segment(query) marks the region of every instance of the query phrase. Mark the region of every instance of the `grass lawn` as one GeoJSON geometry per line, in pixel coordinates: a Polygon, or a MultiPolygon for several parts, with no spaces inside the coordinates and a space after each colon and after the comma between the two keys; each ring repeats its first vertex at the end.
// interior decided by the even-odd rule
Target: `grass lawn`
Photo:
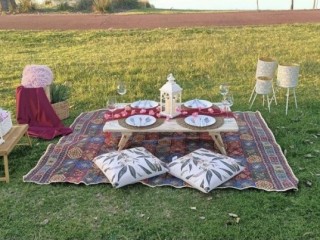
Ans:
{"type": "MultiPolygon", "coordinates": [[[[319,221],[320,217],[320,153],[320,101],[319,97],[320,55],[320,24],[307,25],[283,25],[268,27],[161,29],[151,30],[63,31],[0,31],[0,107],[11,110],[15,119],[15,88],[19,86],[24,66],[28,64],[46,64],[53,70],[56,82],[68,82],[72,87],[71,106],[71,117],[63,123],[69,125],[81,112],[104,108],[106,96],[115,93],[116,81],[122,79],[128,82],[128,93],[121,98],[125,103],[144,98],[158,100],[159,88],[164,84],[169,73],[173,73],[183,90],[183,100],[199,97],[218,102],[221,98],[218,89],[219,84],[226,81],[230,83],[235,99],[233,110],[248,111],[248,100],[255,81],[255,70],[258,56],[273,56],[283,63],[299,63],[301,67],[297,95],[299,108],[295,110],[292,96],[288,113],[285,117],[285,90],[278,90],[278,105],[271,105],[271,113],[263,106],[260,98],[256,100],[252,110],[260,110],[282,148],[293,171],[300,180],[299,191],[283,192],[266,192],[252,189],[241,191],[231,189],[215,190],[207,195],[193,189],[176,189],[168,187],[151,188],[138,184],[127,186],[117,190],[108,185],[91,186],[64,184],[39,185],[22,182],[22,176],[34,167],[50,142],[58,142],[33,139],[34,148],[18,147],[11,153],[9,160],[11,184],[0,183],[0,239],[320,239],[319,221]],[[236,223],[227,213],[236,213],[240,218],[240,222],[236,223]]],[[[1,161],[0,174],[4,174],[1,161]]]]}

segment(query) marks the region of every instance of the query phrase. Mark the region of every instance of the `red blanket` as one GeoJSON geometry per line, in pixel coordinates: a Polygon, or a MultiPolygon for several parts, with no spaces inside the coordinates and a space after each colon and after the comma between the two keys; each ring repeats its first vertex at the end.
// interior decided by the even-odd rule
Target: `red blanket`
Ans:
{"type": "Polygon", "coordinates": [[[52,139],[57,136],[62,135],[69,135],[73,130],[64,126],[52,107],[45,93],[43,88],[25,88],[21,86],[16,89],[16,98],[17,120],[19,124],[29,124],[28,134],[33,137],[43,138],[48,140],[52,139]]]}

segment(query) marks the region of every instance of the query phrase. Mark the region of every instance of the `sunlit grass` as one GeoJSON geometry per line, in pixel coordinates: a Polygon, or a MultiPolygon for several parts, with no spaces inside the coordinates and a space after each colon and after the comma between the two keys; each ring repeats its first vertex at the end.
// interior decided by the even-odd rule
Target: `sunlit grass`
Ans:
{"type": "MultiPolygon", "coordinates": [[[[320,235],[318,224],[320,209],[319,200],[319,152],[320,148],[319,139],[320,110],[319,97],[320,56],[319,37],[320,25],[282,25],[269,27],[158,29],[154,30],[60,31],[0,31],[0,107],[11,110],[15,118],[15,88],[20,85],[22,70],[26,64],[47,64],[55,74],[55,82],[67,82],[71,84],[71,117],[63,123],[70,124],[80,113],[104,107],[106,96],[115,94],[116,80],[122,79],[128,82],[128,93],[121,98],[125,103],[144,98],[158,100],[160,87],[164,84],[169,73],[173,73],[183,90],[183,100],[199,97],[213,101],[221,100],[218,90],[219,83],[229,82],[235,97],[234,110],[248,111],[248,100],[254,84],[255,70],[258,56],[273,56],[280,62],[300,63],[301,68],[297,93],[299,109],[294,109],[293,101],[290,102],[288,116],[285,116],[285,89],[278,90],[278,105],[271,104],[271,114],[262,104],[261,98],[257,98],[252,110],[260,110],[286,155],[290,165],[300,181],[298,192],[272,193],[254,190],[239,191],[230,189],[216,190],[207,195],[191,189],[176,189],[165,187],[152,189],[138,184],[120,189],[112,189],[110,185],[88,186],[64,184],[57,184],[42,186],[22,182],[22,178],[37,162],[46,149],[49,142],[35,139],[33,148],[17,147],[10,156],[10,184],[0,183],[0,239],[317,239],[320,235]],[[229,212],[238,214],[241,219],[239,224],[230,224],[229,212]],[[189,208],[193,206],[197,207],[196,211],[189,208]]],[[[4,171],[1,165],[0,174],[4,171]]]]}

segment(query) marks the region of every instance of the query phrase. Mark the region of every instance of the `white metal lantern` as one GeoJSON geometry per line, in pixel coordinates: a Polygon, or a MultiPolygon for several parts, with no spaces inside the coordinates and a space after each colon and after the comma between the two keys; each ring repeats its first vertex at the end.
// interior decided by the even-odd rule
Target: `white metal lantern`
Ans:
{"type": "Polygon", "coordinates": [[[167,78],[167,83],[160,88],[160,114],[168,117],[173,118],[179,115],[180,113],[177,108],[181,106],[181,103],[182,89],[175,81],[175,80],[174,76],[170,73],[167,78]]]}

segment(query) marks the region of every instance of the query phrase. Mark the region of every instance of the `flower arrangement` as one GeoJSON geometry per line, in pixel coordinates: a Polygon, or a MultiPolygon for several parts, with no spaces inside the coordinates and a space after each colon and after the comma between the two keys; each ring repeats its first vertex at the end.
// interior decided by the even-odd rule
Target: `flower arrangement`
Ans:
{"type": "Polygon", "coordinates": [[[61,120],[65,119],[69,117],[69,104],[68,99],[70,96],[70,88],[66,83],[62,84],[57,84],[53,83],[50,87],[51,103],[52,106],[56,113],[60,119],[61,120]]]}
{"type": "Polygon", "coordinates": [[[52,104],[65,101],[70,97],[70,88],[66,83],[62,84],[56,84],[54,83],[50,85],[50,89],[51,101],[52,104]]]}

